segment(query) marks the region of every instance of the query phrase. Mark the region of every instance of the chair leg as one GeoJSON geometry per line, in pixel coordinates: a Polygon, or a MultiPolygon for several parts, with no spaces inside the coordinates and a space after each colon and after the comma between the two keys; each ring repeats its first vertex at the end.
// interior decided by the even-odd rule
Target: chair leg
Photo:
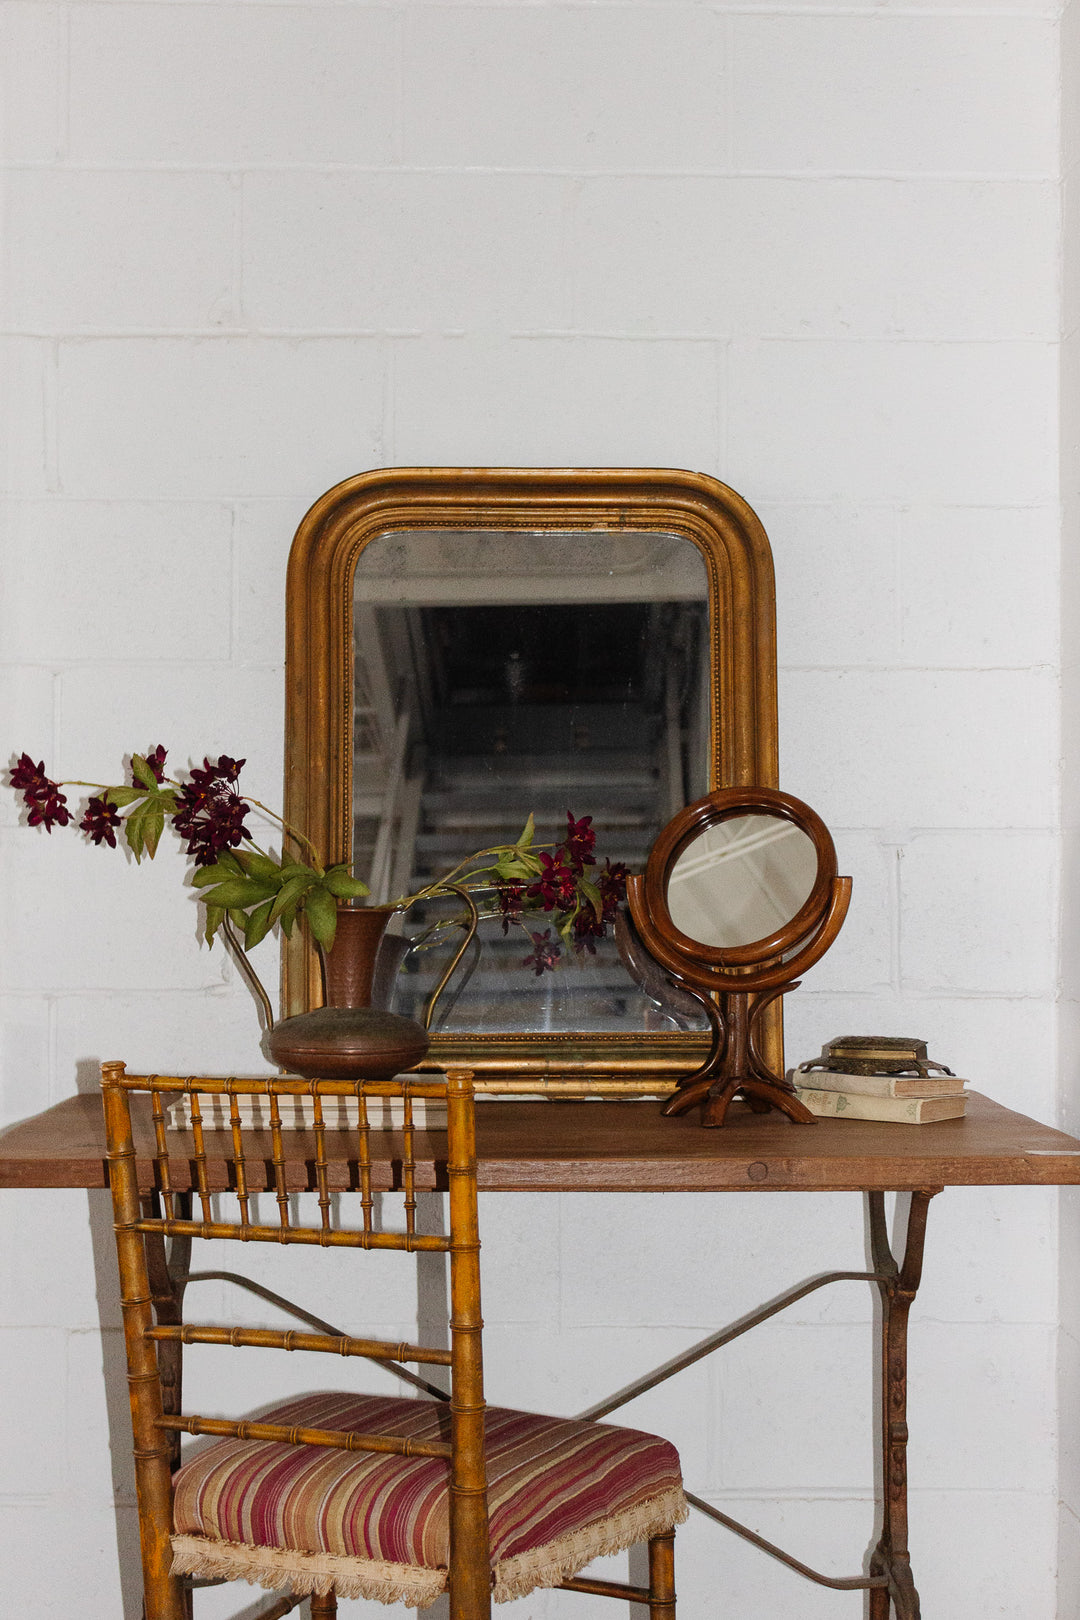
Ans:
{"type": "Polygon", "coordinates": [[[311,1620],[335,1620],[337,1613],[336,1595],[333,1590],[325,1595],[313,1594],[310,1601],[310,1610],[311,1620]]]}
{"type": "Polygon", "coordinates": [[[652,1538],[648,1543],[649,1563],[649,1620],[676,1620],[676,1597],[674,1579],[674,1531],[652,1538]]]}

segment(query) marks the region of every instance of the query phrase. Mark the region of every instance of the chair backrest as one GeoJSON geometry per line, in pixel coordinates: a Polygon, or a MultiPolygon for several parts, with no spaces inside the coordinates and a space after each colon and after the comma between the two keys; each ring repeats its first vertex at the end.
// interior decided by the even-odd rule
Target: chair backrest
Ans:
{"type": "Polygon", "coordinates": [[[102,1084],[135,1448],[135,1464],[146,1579],[158,1585],[160,1613],[177,1604],[175,1582],[169,1581],[172,1461],[177,1431],[365,1451],[444,1457],[449,1467],[450,1585],[462,1597],[468,1592],[480,1613],[490,1586],[486,1495],[474,1102],[471,1072],[449,1071],[446,1080],[352,1081],[275,1077],[226,1079],[128,1075],[122,1062],[102,1064],[102,1084]],[[342,1248],[450,1253],[451,1350],[340,1335],[240,1328],[226,1324],[183,1325],[155,1307],[164,1239],[223,1239],[342,1248]],[[163,1396],[159,1359],[186,1342],[313,1352],[450,1366],[450,1442],[416,1442],[408,1437],[306,1429],[172,1412],[163,1396]],[[446,1102],[449,1236],[417,1232],[414,1101],[446,1102]],[[371,1129],[370,1106],[386,1107],[385,1099],[401,1101],[400,1131],[391,1159],[385,1134],[371,1129]],[[376,1217],[376,1194],[392,1187],[403,1192],[404,1231],[387,1230],[376,1217]],[[282,1102],[311,1109],[310,1134],[298,1139],[282,1127],[282,1102]],[[319,1225],[303,1225],[292,1219],[292,1196],[305,1191],[317,1194],[319,1225]],[[324,1115],[347,1098],[357,1113],[345,1129],[330,1128],[324,1115]],[[258,1194],[272,1195],[278,1219],[267,1224],[251,1218],[258,1194]],[[167,1107],[180,1102],[194,1150],[169,1126],[167,1107]],[[360,1224],[352,1228],[341,1223],[351,1192],[359,1194],[360,1224]],[[206,1109],[228,1115],[225,1129],[209,1131],[206,1109]],[[142,1102],[133,1123],[132,1094],[149,1096],[149,1122],[142,1102]],[[199,1209],[188,1210],[189,1190],[199,1209]]]}

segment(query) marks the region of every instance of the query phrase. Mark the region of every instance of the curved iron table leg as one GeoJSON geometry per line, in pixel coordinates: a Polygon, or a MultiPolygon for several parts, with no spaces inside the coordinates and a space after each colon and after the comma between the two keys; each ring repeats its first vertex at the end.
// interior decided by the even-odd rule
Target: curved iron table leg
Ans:
{"type": "Polygon", "coordinates": [[[920,1620],[920,1602],[912,1575],[908,1539],[907,1464],[908,1428],[906,1418],[907,1332],[909,1312],[920,1282],[929,1202],[938,1188],[911,1193],[903,1257],[898,1263],[890,1246],[884,1208],[884,1193],[868,1192],[871,1245],[874,1269],[883,1278],[879,1283],[882,1305],[881,1375],[881,1532],[870,1563],[871,1574],[888,1576],[888,1586],[871,1591],[869,1620],[888,1620],[890,1603],[897,1620],[920,1620]]]}

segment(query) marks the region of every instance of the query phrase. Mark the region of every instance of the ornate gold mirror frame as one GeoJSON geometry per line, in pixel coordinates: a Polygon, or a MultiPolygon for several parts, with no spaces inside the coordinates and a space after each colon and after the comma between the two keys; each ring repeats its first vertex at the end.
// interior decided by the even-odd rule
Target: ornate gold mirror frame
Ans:
{"type": "MultiPolygon", "coordinates": [[[[354,574],[361,551],[378,536],[417,530],[632,531],[681,536],[694,543],[704,562],[708,585],[710,684],[710,788],[777,785],[775,605],[771,554],[765,531],[749,505],[731,489],[704,474],[664,469],[468,469],[409,468],[365,472],[324,493],[303,519],[292,546],[287,575],[285,793],[286,819],[309,835],[331,863],[352,858],[352,671],[354,574]]],[[[669,1090],[678,1075],[699,1066],[710,1037],[692,1033],[587,1034],[570,1032],[541,1035],[435,1034],[427,1065],[467,1064],[485,1075],[485,1089],[586,1094],[669,1090]]],[[[322,1001],[318,963],[309,939],[298,929],[283,950],[282,1015],[304,1012],[322,1001]]],[[[783,1062],[778,1016],[763,1035],[775,1062],[783,1062]]]]}

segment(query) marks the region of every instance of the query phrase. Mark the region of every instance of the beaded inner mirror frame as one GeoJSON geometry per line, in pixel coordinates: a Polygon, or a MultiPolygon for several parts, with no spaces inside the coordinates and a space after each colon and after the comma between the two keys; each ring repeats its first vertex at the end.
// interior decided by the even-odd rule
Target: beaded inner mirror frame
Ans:
{"type": "Polygon", "coordinates": [[[730,1102],[738,1094],[758,1113],[776,1107],[800,1123],[814,1123],[814,1117],[797,1098],[793,1084],[772,1064],[760,1038],[761,1017],[832,944],[846,916],[851,894],[851,878],[838,876],[834,843],[822,819],[800,799],[767,787],[716,791],[687,807],[672,819],[655,842],[644,874],[628,879],[627,897],[631,918],[642,943],[679,987],[697,998],[710,1021],[713,1043],[699,1070],[681,1077],[676,1091],[664,1104],[664,1114],[679,1115],[700,1104],[702,1125],[723,1126],[730,1102]],[[811,840],[818,864],[809,895],[790,919],[762,938],[737,944],[711,945],[690,937],[675,924],[670,907],[671,876],[681,855],[707,831],[733,819],[757,815],[790,822],[811,840]]]}

